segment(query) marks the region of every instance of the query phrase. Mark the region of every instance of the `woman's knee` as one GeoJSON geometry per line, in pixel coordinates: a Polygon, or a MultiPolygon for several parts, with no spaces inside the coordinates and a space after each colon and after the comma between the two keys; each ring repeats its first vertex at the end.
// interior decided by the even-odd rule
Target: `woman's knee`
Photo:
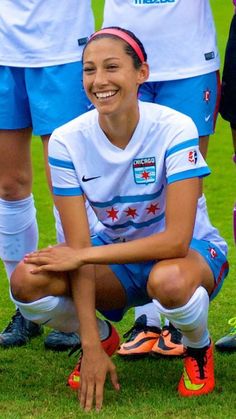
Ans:
{"type": "Polygon", "coordinates": [[[11,276],[10,282],[12,295],[13,295],[15,299],[24,302],[31,302],[34,298],[34,294],[40,280],[40,274],[39,276],[31,274],[30,270],[33,266],[25,264],[23,261],[18,264],[16,268],[13,272],[11,276]]]}
{"type": "Polygon", "coordinates": [[[186,295],[186,286],[183,274],[179,266],[175,264],[168,265],[164,263],[163,265],[157,264],[153,269],[150,274],[147,286],[148,294],[151,296],[149,297],[158,299],[161,304],[167,308],[173,308],[181,306],[185,303],[186,295]]]}

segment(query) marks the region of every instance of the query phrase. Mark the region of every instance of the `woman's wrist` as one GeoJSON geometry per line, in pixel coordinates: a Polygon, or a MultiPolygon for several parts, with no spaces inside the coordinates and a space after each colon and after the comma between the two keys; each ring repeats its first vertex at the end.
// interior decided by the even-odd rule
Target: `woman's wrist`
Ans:
{"type": "Polygon", "coordinates": [[[78,260],[79,260],[79,267],[81,267],[90,263],[89,260],[89,249],[91,248],[82,248],[81,250],[80,248],[78,260]]]}

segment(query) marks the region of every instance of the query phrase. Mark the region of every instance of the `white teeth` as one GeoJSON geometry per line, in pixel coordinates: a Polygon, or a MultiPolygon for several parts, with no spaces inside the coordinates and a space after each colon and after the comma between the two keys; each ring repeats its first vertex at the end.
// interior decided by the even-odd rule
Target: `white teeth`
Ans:
{"type": "Polygon", "coordinates": [[[102,99],[110,97],[115,95],[116,93],[116,91],[111,91],[107,92],[101,92],[95,93],[95,94],[98,99],[102,99]]]}

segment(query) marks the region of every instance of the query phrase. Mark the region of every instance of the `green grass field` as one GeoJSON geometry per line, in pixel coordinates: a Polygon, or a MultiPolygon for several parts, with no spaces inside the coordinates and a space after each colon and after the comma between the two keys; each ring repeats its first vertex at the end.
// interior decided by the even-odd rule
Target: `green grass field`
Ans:
{"type": "MultiPolygon", "coordinates": [[[[236,418],[236,380],[235,376],[236,364],[236,353],[231,355],[215,353],[216,390],[211,394],[197,399],[180,399],[176,392],[176,387],[182,371],[182,360],[152,359],[133,362],[125,362],[116,357],[114,359],[119,375],[121,390],[118,394],[113,391],[109,382],[106,385],[104,408],[99,414],[100,418],[134,419],[161,418],[175,419],[180,418],[193,418],[197,419],[208,418],[231,419],[236,418]]],[[[75,395],[65,384],[67,376],[76,362],[76,356],[69,357],[66,353],[55,354],[44,350],[43,338],[36,338],[25,347],[17,349],[1,350],[0,375],[0,419],[36,418],[40,419],[49,418],[62,419],[75,418],[98,417],[97,413],[93,412],[86,414],[81,411],[75,395]]],[[[219,117],[215,134],[210,141],[208,162],[213,174],[205,180],[205,192],[208,202],[209,212],[213,222],[228,241],[229,249],[230,273],[220,294],[211,304],[209,316],[209,326],[213,340],[216,340],[228,331],[227,319],[236,315],[235,305],[236,297],[235,278],[236,274],[235,249],[232,232],[232,210],[235,199],[235,168],[231,162],[232,148],[229,125],[219,117]]],[[[40,247],[55,243],[55,234],[51,199],[47,189],[43,166],[42,148],[39,138],[34,138],[32,145],[34,168],[34,189],[40,233],[40,247]]],[[[231,1],[213,0],[211,2],[217,27],[219,47],[222,61],[232,13],[231,1]]],[[[0,314],[0,329],[4,327],[15,309],[8,296],[8,284],[2,264],[0,268],[1,286],[0,304],[2,308],[0,314]]],[[[132,325],[133,313],[131,310],[117,327],[121,334],[132,325]]],[[[101,24],[102,0],[93,0],[97,26],[101,24]]]]}

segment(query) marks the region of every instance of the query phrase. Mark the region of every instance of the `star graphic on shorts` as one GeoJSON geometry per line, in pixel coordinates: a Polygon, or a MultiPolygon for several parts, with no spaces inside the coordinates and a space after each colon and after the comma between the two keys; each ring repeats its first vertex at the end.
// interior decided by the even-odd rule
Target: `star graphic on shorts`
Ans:
{"type": "Polygon", "coordinates": [[[129,206],[128,210],[125,210],[127,217],[130,216],[133,218],[137,217],[138,216],[137,211],[137,209],[135,208],[130,208],[129,206]]]}
{"type": "Polygon", "coordinates": [[[146,171],[144,171],[143,173],[142,171],[141,177],[146,180],[149,179],[150,175],[150,173],[146,171]]]}
{"type": "Polygon", "coordinates": [[[156,212],[157,210],[158,212],[159,206],[158,208],[158,204],[150,204],[150,206],[146,208],[148,214],[152,214],[150,213],[155,214],[156,212]]]}
{"type": "Polygon", "coordinates": [[[114,209],[112,206],[111,210],[106,210],[106,211],[108,214],[108,218],[112,218],[112,221],[115,221],[113,220],[118,219],[117,215],[119,211],[114,209]]]}

